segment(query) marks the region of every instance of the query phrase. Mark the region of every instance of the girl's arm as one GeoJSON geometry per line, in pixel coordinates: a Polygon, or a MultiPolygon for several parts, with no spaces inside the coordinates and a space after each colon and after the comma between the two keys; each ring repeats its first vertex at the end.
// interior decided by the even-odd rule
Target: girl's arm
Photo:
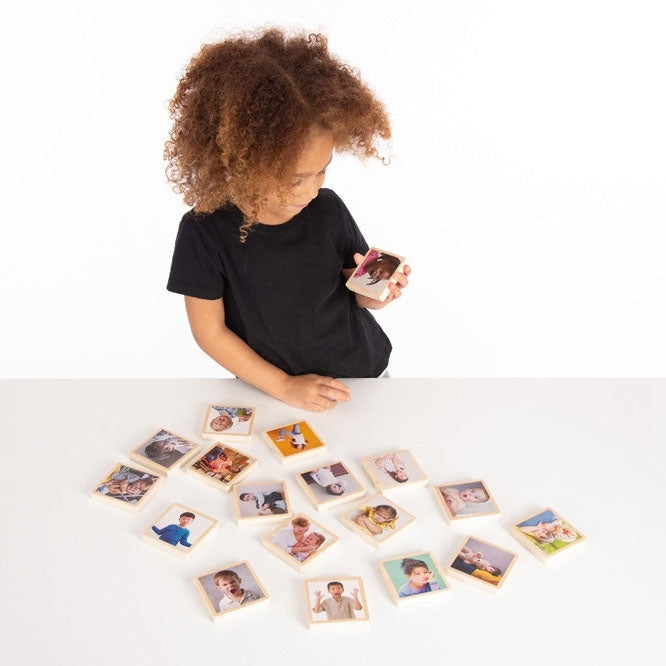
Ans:
{"type": "Polygon", "coordinates": [[[188,319],[195,340],[202,350],[227,370],[244,381],[289,405],[313,411],[323,411],[334,407],[338,400],[350,402],[350,390],[346,385],[338,380],[313,374],[291,376],[262,358],[225,325],[225,314],[223,300],[208,300],[185,296],[185,302],[188,319]]]}
{"type": "MultiPolygon", "coordinates": [[[[383,308],[393,300],[400,297],[402,289],[408,285],[408,277],[412,271],[409,265],[405,264],[402,271],[395,273],[396,283],[389,283],[389,294],[383,302],[360,294],[354,293],[357,305],[362,308],[378,310],[383,308]]],[[[350,268],[348,269],[342,269],[342,273],[346,282],[357,268],[350,268]]],[[[354,260],[358,266],[362,263],[364,255],[358,253],[354,253],[354,260]]]]}

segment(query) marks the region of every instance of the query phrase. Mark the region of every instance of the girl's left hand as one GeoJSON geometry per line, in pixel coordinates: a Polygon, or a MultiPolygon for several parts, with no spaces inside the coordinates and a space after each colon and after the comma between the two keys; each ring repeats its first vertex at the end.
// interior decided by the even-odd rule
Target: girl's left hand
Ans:
{"type": "MultiPolygon", "coordinates": [[[[392,280],[389,284],[389,293],[383,302],[360,294],[355,294],[357,305],[363,308],[377,310],[383,308],[392,301],[400,297],[403,289],[408,285],[408,277],[411,273],[410,265],[404,264],[402,271],[397,272],[393,275],[392,280]]],[[[358,266],[362,263],[364,256],[359,253],[354,253],[354,260],[358,266]]]]}

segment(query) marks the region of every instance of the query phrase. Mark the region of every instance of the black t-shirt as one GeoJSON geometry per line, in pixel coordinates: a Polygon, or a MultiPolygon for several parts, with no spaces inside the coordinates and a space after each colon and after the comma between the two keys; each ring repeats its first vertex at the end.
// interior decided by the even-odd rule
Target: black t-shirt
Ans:
{"type": "Polygon", "coordinates": [[[332,190],[321,189],[317,197],[294,218],[280,225],[256,224],[250,231],[245,243],[240,242],[239,231],[243,216],[234,206],[222,208],[210,214],[187,213],[180,223],[167,287],[169,291],[204,299],[223,299],[226,325],[267,361],[293,375],[312,373],[336,377],[377,377],[387,367],[391,348],[390,342],[370,312],[356,305],[354,296],[344,285],[343,268],[354,268],[353,253],[367,253],[368,246],[344,203],[332,190]]]}

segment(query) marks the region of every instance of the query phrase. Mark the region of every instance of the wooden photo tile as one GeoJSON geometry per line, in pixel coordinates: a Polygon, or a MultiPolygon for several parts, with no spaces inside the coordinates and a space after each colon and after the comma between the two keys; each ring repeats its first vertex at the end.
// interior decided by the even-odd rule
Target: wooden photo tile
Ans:
{"type": "Polygon", "coordinates": [[[306,421],[298,421],[289,423],[264,432],[264,438],[270,449],[283,464],[289,464],[298,462],[305,458],[326,453],[326,446],[306,421]]]}
{"type": "Polygon", "coordinates": [[[405,257],[376,248],[371,247],[364,257],[361,263],[346,282],[346,287],[352,291],[383,302],[389,294],[389,284],[396,281],[395,274],[401,270],[406,262],[405,257]]]}
{"type": "Polygon", "coordinates": [[[499,514],[500,510],[498,505],[484,481],[480,480],[473,480],[459,483],[439,485],[435,487],[435,494],[444,512],[445,517],[449,522],[466,518],[499,514]]]}
{"type": "Polygon", "coordinates": [[[427,485],[428,477],[415,458],[408,450],[396,450],[382,454],[368,457],[362,460],[363,467],[377,490],[385,492],[404,487],[417,487],[427,485]]]}
{"type": "Polygon", "coordinates": [[[323,466],[314,467],[306,471],[296,475],[296,481],[315,508],[319,510],[328,509],[343,503],[352,501],[365,495],[365,490],[359,481],[343,462],[339,461],[323,466]]]}
{"type": "Polygon", "coordinates": [[[535,556],[544,562],[566,549],[585,540],[584,535],[558,514],[550,508],[546,508],[513,524],[509,528],[510,533],[535,556]]]}
{"type": "Polygon", "coordinates": [[[392,500],[385,497],[380,492],[372,496],[364,498],[362,502],[341,516],[341,521],[353,532],[377,548],[381,547],[393,539],[415,520],[414,516],[392,500]]]}
{"type": "Polygon", "coordinates": [[[146,466],[162,476],[167,476],[197,454],[200,449],[200,445],[164,429],[158,429],[130,451],[130,458],[146,466]]]}
{"type": "Polygon", "coordinates": [[[257,606],[269,600],[269,595],[247,560],[221,566],[195,578],[195,584],[203,599],[207,609],[214,620],[235,611],[257,606]]]}
{"type": "Polygon", "coordinates": [[[282,521],[286,518],[291,516],[291,510],[285,481],[273,481],[236,484],[233,489],[236,509],[237,523],[253,523],[282,521]]]}
{"type": "Polygon", "coordinates": [[[153,472],[135,465],[129,465],[121,462],[116,464],[96,485],[91,494],[94,498],[131,511],[138,511],[149,499],[164,480],[153,472]]]}
{"type": "Polygon", "coordinates": [[[455,556],[449,565],[448,572],[451,576],[493,592],[497,591],[501,588],[518,558],[517,554],[494,544],[475,537],[467,536],[456,550],[455,556]]]}
{"type": "Polygon", "coordinates": [[[206,409],[201,434],[202,439],[217,441],[225,441],[228,437],[230,441],[249,441],[251,437],[255,415],[255,408],[246,406],[231,406],[216,404],[210,404],[206,409]]]}
{"type": "Polygon", "coordinates": [[[429,597],[439,592],[451,590],[449,584],[442,570],[432,553],[428,551],[422,551],[380,561],[379,566],[381,575],[393,600],[397,604],[407,599],[429,597]]]}
{"type": "Polygon", "coordinates": [[[364,585],[361,577],[346,577],[305,579],[305,600],[307,612],[307,620],[309,626],[333,623],[351,622],[369,620],[369,615],[364,585]]]}
{"type": "Polygon", "coordinates": [[[142,538],[149,543],[180,557],[185,558],[190,556],[219,525],[217,520],[198,511],[178,503],[174,503],[148,526],[142,534],[142,538]]]}
{"type": "Polygon", "coordinates": [[[185,471],[192,475],[224,492],[229,492],[234,484],[245,478],[258,464],[258,460],[225,444],[215,443],[202,455],[186,466],[185,471]]]}
{"type": "Polygon", "coordinates": [[[304,514],[297,514],[293,518],[285,520],[275,529],[266,535],[262,540],[263,544],[278,557],[297,570],[302,571],[310,566],[325,553],[328,553],[339,540],[337,536],[304,514]]]}

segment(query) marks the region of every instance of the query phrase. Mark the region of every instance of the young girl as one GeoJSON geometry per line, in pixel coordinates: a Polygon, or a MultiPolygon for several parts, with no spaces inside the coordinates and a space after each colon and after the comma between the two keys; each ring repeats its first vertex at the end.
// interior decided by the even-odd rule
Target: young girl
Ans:
{"type": "Polygon", "coordinates": [[[378,458],[373,462],[383,471],[387,473],[392,479],[398,483],[405,483],[409,478],[405,467],[405,463],[395,454],[387,454],[378,458]]]}
{"type": "Polygon", "coordinates": [[[342,201],[331,190],[321,189],[333,151],[350,151],[362,157],[378,156],[377,140],[390,138],[390,125],[383,106],[353,70],[329,54],[326,39],[320,35],[288,36],[274,28],[259,35],[243,35],[203,47],[190,63],[169,106],[174,125],[165,149],[168,177],[194,210],[186,214],[180,224],[167,289],[185,295],[186,311],[195,340],[205,352],[234,375],[292,406],[320,412],[350,398],[350,388],[335,377],[379,377],[387,367],[392,345],[367,308],[380,309],[401,295],[411,269],[399,272],[386,300],[382,302],[349,292],[344,285],[369,247],[342,201]]]}
{"type": "Polygon", "coordinates": [[[394,529],[398,518],[397,512],[395,508],[389,505],[378,505],[374,507],[363,507],[360,512],[355,518],[355,522],[371,534],[375,536],[382,534],[384,529],[394,529]]]}
{"type": "Polygon", "coordinates": [[[401,568],[408,581],[398,591],[399,597],[406,597],[438,590],[440,587],[433,573],[429,568],[425,561],[411,558],[404,558],[401,563],[401,568]]]}

